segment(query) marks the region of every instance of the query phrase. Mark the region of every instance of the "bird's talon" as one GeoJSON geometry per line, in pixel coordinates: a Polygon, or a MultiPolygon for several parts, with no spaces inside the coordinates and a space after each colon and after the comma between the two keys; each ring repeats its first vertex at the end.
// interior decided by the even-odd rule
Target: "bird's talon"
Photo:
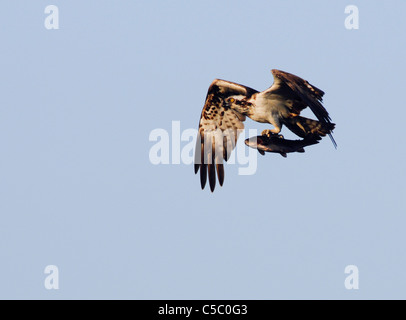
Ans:
{"type": "Polygon", "coordinates": [[[265,136],[269,138],[273,137],[277,137],[283,139],[284,139],[284,136],[280,134],[274,133],[270,130],[268,129],[264,130],[263,130],[261,134],[263,136],[265,136]]]}
{"type": "Polygon", "coordinates": [[[262,131],[261,134],[263,136],[267,136],[269,138],[274,134],[270,131],[272,130],[266,129],[262,131]]]}

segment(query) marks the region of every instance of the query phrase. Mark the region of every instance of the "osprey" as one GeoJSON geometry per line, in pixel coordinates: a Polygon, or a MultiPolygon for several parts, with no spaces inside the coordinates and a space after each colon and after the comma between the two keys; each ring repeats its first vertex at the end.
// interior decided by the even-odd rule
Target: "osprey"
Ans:
{"type": "MultiPolygon", "coordinates": [[[[278,70],[272,69],[274,81],[271,87],[261,92],[243,85],[219,79],[214,80],[209,87],[199,124],[199,130],[195,154],[195,162],[194,169],[196,174],[200,170],[201,186],[204,190],[208,175],[211,192],[214,191],[216,183],[216,172],[221,187],[224,181],[224,174],[223,159],[227,161],[236,144],[239,134],[244,128],[244,122],[247,116],[256,122],[273,124],[273,128],[262,132],[262,136],[282,138],[281,143],[277,144],[283,146],[283,136],[279,135],[283,125],[301,138],[307,138],[313,141],[320,139],[328,134],[336,148],[336,143],[331,134],[335,127],[327,111],[321,103],[324,92],[298,76],[278,70]],[[310,108],[319,121],[300,117],[300,112],[307,107],[310,108]]],[[[290,149],[284,152],[294,152],[299,150],[290,149]]]]}

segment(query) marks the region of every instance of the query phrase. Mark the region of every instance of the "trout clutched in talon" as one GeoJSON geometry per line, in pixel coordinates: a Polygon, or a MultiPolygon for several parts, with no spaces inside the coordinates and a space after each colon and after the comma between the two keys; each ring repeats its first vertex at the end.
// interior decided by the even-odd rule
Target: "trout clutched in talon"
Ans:
{"type": "Polygon", "coordinates": [[[297,152],[301,153],[305,152],[304,148],[311,145],[318,144],[321,139],[319,136],[308,136],[301,140],[292,140],[284,139],[283,136],[272,134],[268,134],[263,132],[263,134],[259,136],[252,137],[245,140],[245,144],[250,147],[258,150],[261,155],[265,155],[265,152],[278,153],[282,155],[283,157],[287,157],[287,153],[297,152]]]}

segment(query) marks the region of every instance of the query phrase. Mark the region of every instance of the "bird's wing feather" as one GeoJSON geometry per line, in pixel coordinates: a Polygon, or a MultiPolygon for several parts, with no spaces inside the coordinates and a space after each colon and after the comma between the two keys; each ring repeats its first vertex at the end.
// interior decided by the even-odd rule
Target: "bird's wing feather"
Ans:
{"type": "Polygon", "coordinates": [[[280,70],[272,69],[272,73],[274,77],[274,84],[267,90],[263,93],[271,94],[274,93],[278,93],[283,96],[287,100],[292,99],[300,99],[305,105],[309,107],[316,116],[320,122],[330,123],[331,119],[327,111],[321,103],[323,98],[324,92],[307,81],[295,75],[280,70]],[[291,90],[286,90],[286,86],[290,89],[291,90]]]}
{"type": "MultiPolygon", "coordinates": [[[[307,81],[295,75],[280,70],[272,69],[272,73],[274,77],[274,82],[271,87],[263,92],[266,96],[278,95],[285,99],[285,100],[292,101],[292,112],[299,112],[307,106],[311,109],[319,121],[325,124],[332,124],[329,114],[322,104],[324,92],[307,81]]],[[[331,134],[329,134],[334,145],[337,146],[331,134]]]]}
{"type": "Polygon", "coordinates": [[[224,106],[224,99],[230,96],[237,95],[241,95],[250,96],[258,91],[248,87],[228,81],[215,79],[212,83],[209,88],[201,115],[199,126],[199,132],[196,143],[194,168],[196,173],[200,170],[201,187],[204,188],[206,184],[208,175],[211,192],[214,191],[216,183],[216,171],[220,186],[224,181],[224,175],[223,158],[227,161],[233,149],[235,148],[239,133],[244,129],[245,116],[224,106]]]}

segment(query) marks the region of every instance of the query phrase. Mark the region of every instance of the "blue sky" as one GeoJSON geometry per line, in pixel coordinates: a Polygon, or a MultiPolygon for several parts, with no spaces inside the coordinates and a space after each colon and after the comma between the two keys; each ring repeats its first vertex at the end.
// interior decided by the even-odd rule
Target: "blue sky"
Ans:
{"type": "MultiPolygon", "coordinates": [[[[404,40],[406,2],[333,1],[207,1],[198,3],[187,1],[58,1],[21,1],[2,1],[0,8],[0,38],[2,43],[0,113],[0,284],[0,299],[346,299],[406,298],[405,255],[405,154],[404,120],[406,113],[403,101],[406,47],[404,40]],[[324,103],[337,126],[334,135],[339,147],[336,151],[328,139],[307,149],[305,154],[290,154],[286,160],[275,153],[258,158],[256,175],[238,176],[238,165],[227,165],[224,186],[213,193],[200,189],[199,177],[194,175],[192,166],[184,164],[155,165],[150,162],[149,151],[155,142],[148,141],[151,131],[158,128],[171,132],[172,121],[180,121],[181,130],[196,128],[209,84],[217,77],[262,90],[272,85],[272,68],[284,70],[301,76],[326,92],[324,103]],[[59,30],[46,30],[44,8],[51,3],[59,8],[59,30]],[[351,3],[359,8],[359,30],[346,30],[344,8],[351,3]],[[47,290],[44,286],[46,265],[56,265],[59,270],[59,290],[47,290]],[[356,265],[359,270],[359,290],[347,290],[344,285],[346,265],[356,265]]],[[[248,120],[245,127],[261,130],[268,127],[248,120]]]]}

